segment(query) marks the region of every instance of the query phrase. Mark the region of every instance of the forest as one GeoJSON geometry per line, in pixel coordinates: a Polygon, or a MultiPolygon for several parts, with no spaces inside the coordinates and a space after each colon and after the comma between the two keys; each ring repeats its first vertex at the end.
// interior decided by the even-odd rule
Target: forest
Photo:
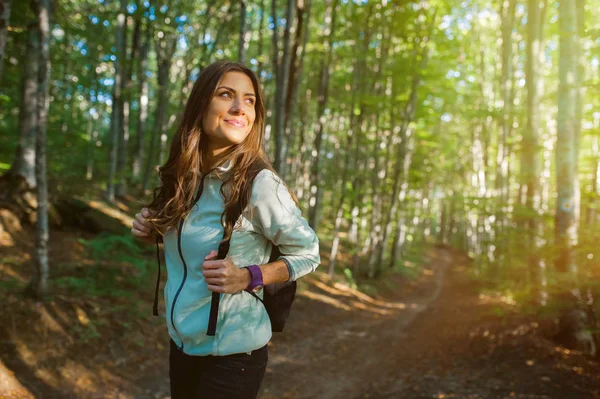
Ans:
{"type": "Polygon", "coordinates": [[[156,269],[156,249],[135,239],[129,232],[134,215],[150,203],[174,133],[194,82],[204,67],[217,60],[234,60],[248,65],[260,78],[266,101],[265,148],[277,172],[296,194],[304,215],[320,240],[321,266],[301,283],[289,326],[270,343],[271,357],[260,398],[600,398],[600,2],[596,0],[45,0],[0,0],[0,296],[0,398],[168,398],[168,342],[163,318],[150,314],[156,269]]]}

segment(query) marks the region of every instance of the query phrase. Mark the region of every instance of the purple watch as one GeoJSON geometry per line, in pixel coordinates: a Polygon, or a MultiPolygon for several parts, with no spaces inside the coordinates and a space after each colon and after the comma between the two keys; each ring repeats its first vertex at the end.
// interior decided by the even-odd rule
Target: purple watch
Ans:
{"type": "Polygon", "coordinates": [[[245,291],[252,292],[256,293],[262,289],[264,285],[262,272],[259,266],[255,265],[252,265],[244,267],[249,271],[251,277],[251,281],[245,291]]]}

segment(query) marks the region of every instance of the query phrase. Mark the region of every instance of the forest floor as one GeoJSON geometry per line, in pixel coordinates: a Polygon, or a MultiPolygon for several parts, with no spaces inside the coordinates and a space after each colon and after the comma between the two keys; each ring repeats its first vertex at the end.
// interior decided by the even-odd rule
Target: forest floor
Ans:
{"type": "MultiPolygon", "coordinates": [[[[285,333],[276,334],[269,345],[270,357],[260,399],[326,398],[467,398],[471,399],[520,398],[590,399],[600,397],[600,363],[577,352],[558,347],[546,338],[536,318],[521,313],[510,299],[494,293],[481,294],[483,286],[469,277],[470,259],[447,248],[431,247],[427,253],[414,279],[395,273],[386,273],[370,296],[352,289],[342,281],[330,282],[322,271],[303,278],[285,333]]],[[[76,231],[57,231],[51,235],[50,254],[53,278],[61,283],[46,304],[24,298],[22,291],[32,273],[33,233],[28,231],[16,240],[0,242],[0,398],[168,398],[168,339],[162,317],[151,317],[154,269],[145,278],[128,263],[107,260],[100,264],[91,261],[81,238],[92,239],[76,231]]],[[[143,255],[152,261],[150,252],[143,255]]]]}

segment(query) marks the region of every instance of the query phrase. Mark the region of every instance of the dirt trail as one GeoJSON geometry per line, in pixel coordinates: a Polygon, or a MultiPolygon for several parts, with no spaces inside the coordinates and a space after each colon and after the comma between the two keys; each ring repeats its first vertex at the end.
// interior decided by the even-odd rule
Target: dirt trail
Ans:
{"type": "MultiPolygon", "coordinates": [[[[371,301],[369,297],[357,295],[353,292],[326,288],[319,284],[311,285],[308,295],[301,297],[299,309],[294,309],[295,314],[286,333],[274,338],[271,358],[262,397],[266,399],[285,398],[350,398],[365,388],[365,384],[373,384],[378,380],[390,354],[406,335],[406,328],[439,297],[442,290],[445,273],[452,260],[451,254],[443,250],[434,252],[432,261],[426,269],[426,278],[419,282],[420,292],[405,293],[405,299],[398,295],[394,302],[371,301]],[[303,299],[319,297],[309,294],[320,290],[339,301],[337,308],[322,302],[304,303],[303,299]],[[352,310],[343,310],[338,307],[344,303],[352,310]],[[364,305],[365,309],[360,310],[360,304],[364,305]]],[[[403,291],[402,285],[397,290],[403,291]]]]}
{"type": "MultiPolygon", "coordinates": [[[[467,277],[467,259],[446,249],[436,248],[429,253],[429,260],[420,279],[412,282],[393,281],[397,293],[391,297],[387,307],[393,309],[389,314],[377,316],[377,306],[365,311],[341,311],[330,306],[302,301],[288,332],[273,339],[272,358],[265,381],[262,399],[289,398],[389,398],[402,399],[455,398],[476,399],[521,398],[589,399],[600,398],[600,370],[598,363],[579,354],[557,347],[541,336],[537,323],[517,313],[513,306],[500,296],[480,295],[476,284],[467,277]]],[[[311,284],[311,291],[320,286],[311,284]]]]}
{"type": "MultiPolygon", "coordinates": [[[[323,273],[315,273],[300,280],[301,290],[284,333],[275,335],[270,345],[270,359],[260,399],[313,399],[394,398],[401,399],[450,398],[480,399],[517,398],[589,399],[600,398],[600,376],[598,363],[573,352],[558,348],[542,337],[535,321],[519,314],[513,306],[499,296],[480,295],[477,283],[467,277],[468,259],[447,249],[431,248],[419,278],[412,280],[389,274],[378,285],[380,296],[373,298],[340,284],[330,284],[323,273]]],[[[115,328],[129,320],[130,312],[112,313],[102,316],[107,323],[101,339],[84,343],[65,340],[70,336],[68,314],[44,314],[43,308],[10,295],[0,310],[0,398],[144,398],[165,399],[169,398],[167,336],[161,318],[141,319],[134,325],[115,328]],[[42,314],[55,320],[65,319],[63,333],[41,328],[44,318],[35,319],[42,314]]],[[[66,298],[47,309],[54,312],[74,307],[92,312],[90,304],[73,302],[77,299],[66,298]]],[[[109,308],[106,303],[97,303],[97,309],[109,308]]]]}

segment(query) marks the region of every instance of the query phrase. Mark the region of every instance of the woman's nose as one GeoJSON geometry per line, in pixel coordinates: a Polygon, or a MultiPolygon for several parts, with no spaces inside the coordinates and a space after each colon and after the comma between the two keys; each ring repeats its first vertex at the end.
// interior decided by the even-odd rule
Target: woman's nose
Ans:
{"type": "Polygon", "coordinates": [[[239,114],[245,112],[244,109],[242,102],[242,101],[236,99],[233,103],[231,108],[230,111],[236,114],[239,114]]]}

